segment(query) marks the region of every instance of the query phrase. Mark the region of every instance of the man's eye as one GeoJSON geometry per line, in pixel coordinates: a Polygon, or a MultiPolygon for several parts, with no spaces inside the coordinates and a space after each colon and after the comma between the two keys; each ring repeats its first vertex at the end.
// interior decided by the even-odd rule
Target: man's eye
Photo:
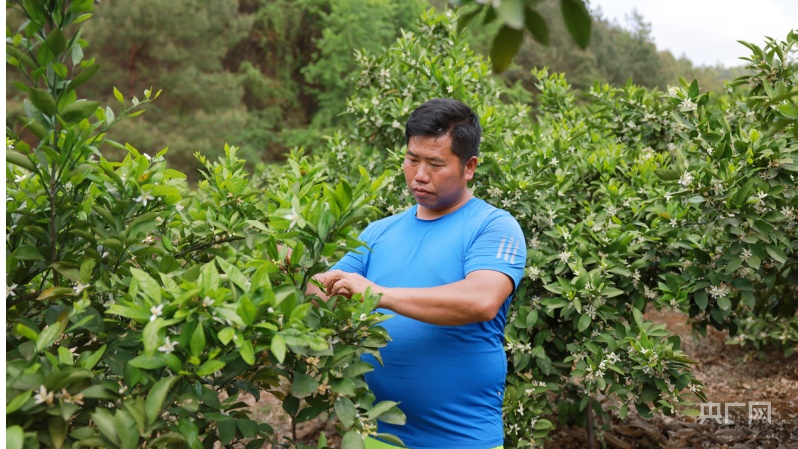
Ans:
{"type": "Polygon", "coordinates": [[[439,168],[445,166],[441,164],[432,164],[431,163],[432,167],[439,168]]]}

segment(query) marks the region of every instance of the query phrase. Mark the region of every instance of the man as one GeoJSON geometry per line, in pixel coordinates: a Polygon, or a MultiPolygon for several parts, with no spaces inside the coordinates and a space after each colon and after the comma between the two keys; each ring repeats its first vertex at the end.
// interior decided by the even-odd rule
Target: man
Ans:
{"type": "MultiPolygon", "coordinates": [[[[350,252],[329,271],[315,277],[327,290],[320,296],[362,293],[368,287],[382,295],[379,305],[382,312],[397,315],[382,323],[393,340],[381,351],[384,367],[370,355],[366,360],[376,368],[365,376],[377,399],[398,401],[408,420],[404,427],[379,422],[379,431],[396,435],[411,449],[492,449],[503,445],[502,405],[507,365],[503,348],[503,335],[507,311],[514,291],[522,278],[526,257],[526,247],[521,228],[512,216],[473,196],[466,183],[475,175],[481,132],[477,115],[463,103],[450,99],[433,99],[423,104],[412,113],[406,125],[405,135],[407,146],[403,167],[407,185],[417,204],[402,213],[371,223],[359,237],[371,249],[361,248],[360,253],[350,252]]],[[[374,439],[368,439],[366,448],[393,447],[374,439]]]]}

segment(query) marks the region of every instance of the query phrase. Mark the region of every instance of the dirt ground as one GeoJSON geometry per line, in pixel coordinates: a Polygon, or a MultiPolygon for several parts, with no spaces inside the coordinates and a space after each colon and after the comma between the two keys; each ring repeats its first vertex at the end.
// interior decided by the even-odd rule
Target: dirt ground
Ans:
{"type": "MultiPolygon", "coordinates": [[[[610,430],[598,436],[608,448],[623,449],[662,448],[775,449],[798,449],[798,353],[788,358],[775,351],[766,352],[762,358],[755,352],[724,344],[725,334],[709,328],[706,338],[694,336],[684,314],[670,311],[652,311],[645,315],[652,321],[665,323],[670,331],[682,338],[682,349],[689,356],[698,362],[692,373],[704,384],[708,403],[720,404],[722,408],[728,406],[729,418],[735,423],[723,424],[718,420],[676,416],[655,415],[652,419],[644,419],[631,412],[625,420],[614,419],[610,430]],[[758,406],[753,402],[770,403],[771,419],[769,424],[765,419],[748,421],[749,405],[766,410],[766,405],[758,406]]],[[[256,418],[273,425],[276,435],[291,436],[291,425],[278,400],[266,393],[258,402],[252,401],[256,418]]],[[[584,428],[560,426],[543,445],[545,449],[581,449],[588,447],[584,428]]],[[[331,448],[340,447],[340,438],[335,432],[333,423],[320,419],[298,425],[296,432],[299,441],[311,444],[318,440],[318,435],[323,431],[331,448]]],[[[602,447],[601,442],[597,442],[596,448],[602,447]]],[[[712,414],[708,407],[705,413],[712,414]]]]}

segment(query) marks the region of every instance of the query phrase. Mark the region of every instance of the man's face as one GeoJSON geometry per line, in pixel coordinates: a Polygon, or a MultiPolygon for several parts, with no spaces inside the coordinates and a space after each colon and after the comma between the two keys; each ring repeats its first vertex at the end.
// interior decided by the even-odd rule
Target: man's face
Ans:
{"type": "Polygon", "coordinates": [[[412,136],[409,141],[403,166],[406,182],[411,192],[419,205],[433,211],[446,213],[448,209],[458,206],[468,194],[467,182],[473,178],[478,158],[472,157],[463,168],[459,158],[451,151],[451,139],[448,134],[440,137],[412,136]]]}

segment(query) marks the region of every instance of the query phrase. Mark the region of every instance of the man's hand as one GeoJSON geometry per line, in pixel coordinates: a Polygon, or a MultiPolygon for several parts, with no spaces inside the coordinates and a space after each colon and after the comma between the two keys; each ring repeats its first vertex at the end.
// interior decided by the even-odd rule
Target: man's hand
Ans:
{"type": "Polygon", "coordinates": [[[313,278],[324,285],[326,294],[330,296],[338,294],[351,298],[351,296],[358,293],[362,294],[369,286],[374,293],[383,293],[383,288],[358,274],[345,272],[340,270],[332,270],[327,272],[318,274],[313,278]]]}

